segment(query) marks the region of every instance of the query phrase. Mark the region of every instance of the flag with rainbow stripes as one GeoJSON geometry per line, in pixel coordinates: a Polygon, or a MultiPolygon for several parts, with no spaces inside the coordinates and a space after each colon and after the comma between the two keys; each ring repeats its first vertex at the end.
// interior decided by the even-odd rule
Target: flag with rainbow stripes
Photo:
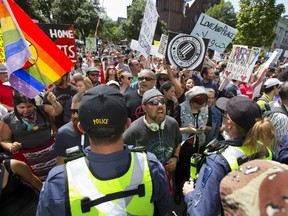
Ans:
{"type": "Polygon", "coordinates": [[[47,87],[57,80],[72,68],[73,64],[70,60],[46,35],[20,7],[13,0],[0,0],[0,16],[6,63],[9,80],[12,87],[21,92],[29,98],[33,98],[47,87]]]}

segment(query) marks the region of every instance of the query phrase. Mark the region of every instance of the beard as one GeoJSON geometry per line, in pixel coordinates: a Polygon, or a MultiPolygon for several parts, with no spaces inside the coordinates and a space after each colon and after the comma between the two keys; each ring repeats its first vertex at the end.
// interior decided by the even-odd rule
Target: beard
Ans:
{"type": "Polygon", "coordinates": [[[73,125],[74,130],[76,133],[81,135],[82,133],[78,128],[77,126],[79,122],[79,117],[73,117],[72,116],[71,121],[73,125]]]}

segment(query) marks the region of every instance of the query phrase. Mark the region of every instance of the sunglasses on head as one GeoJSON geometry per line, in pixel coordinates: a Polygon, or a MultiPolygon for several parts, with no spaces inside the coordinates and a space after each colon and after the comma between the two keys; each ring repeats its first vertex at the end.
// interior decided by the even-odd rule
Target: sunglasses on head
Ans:
{"type": "Polygon", "coordinates": [[[161,99],[154,99],[150,101],[149,101],[144,105],[148,105],[155,106],[159,105],[160,102],[162,105],[165,104],[165,99],[163,98],[159,98],[161,99]]]}
{"type": "Polygon", "coordinates": [[[138,77],[138,80],[143,81],[144,81],[144,78],[146,81],[150,81],[154,80],[154,78],[148,77],[138,77]]]}
{"type": "Polygon", "coordinates": [[[159,77],[158,80],[161,81],[163,81],[165,82],[169,79],[164,77],[159,77]]]}
{"type": "Polygon", "coordinates": [[[207,103],[208,99],[208,96],[205,94],[201,94],[194,96],[191,100],[191,102],[198,104],[199,105],[203,105],[201,104],[207,103]]]}
{"type": "Polygon", "coordinates": [[[78,115],[78,109],[71,109],[71,113],[73,114],[77,113],[78,115]]]}

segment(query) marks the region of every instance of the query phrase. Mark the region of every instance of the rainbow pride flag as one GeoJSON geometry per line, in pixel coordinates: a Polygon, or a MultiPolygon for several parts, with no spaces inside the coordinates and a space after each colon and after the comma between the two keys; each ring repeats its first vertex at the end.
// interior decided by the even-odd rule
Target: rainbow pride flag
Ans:
{"type": "Polygon", "coordinates": [[[18,5],[11,0],[0,0],[0,16],[6,62],[9,81],[12,87],[21,92],[30,98],[33,98],[51,84],[57,80],[72,68],[73,64],[67,56],[59,49],[18,5]]]}

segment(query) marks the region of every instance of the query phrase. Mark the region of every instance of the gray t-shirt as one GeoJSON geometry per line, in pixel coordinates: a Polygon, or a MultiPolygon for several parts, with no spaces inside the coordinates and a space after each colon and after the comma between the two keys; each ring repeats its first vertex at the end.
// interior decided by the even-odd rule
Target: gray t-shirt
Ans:
{"type": "Polygon", "coordinates": [[[165,164],[173,155],[175,149],[181,142],[181,136],[178,124],[176,120],[170,116],[166,116],[165,120],[165,125],[163,130],[161,129],[155,132],[150,130],[145,124],[143,119],[144,115],[133,122],[129,128],[124,132],[124,141],[127,145],[140,146],[145,146],[146,150],[155,154],[157,158],[161,163],[165,164]]]}

